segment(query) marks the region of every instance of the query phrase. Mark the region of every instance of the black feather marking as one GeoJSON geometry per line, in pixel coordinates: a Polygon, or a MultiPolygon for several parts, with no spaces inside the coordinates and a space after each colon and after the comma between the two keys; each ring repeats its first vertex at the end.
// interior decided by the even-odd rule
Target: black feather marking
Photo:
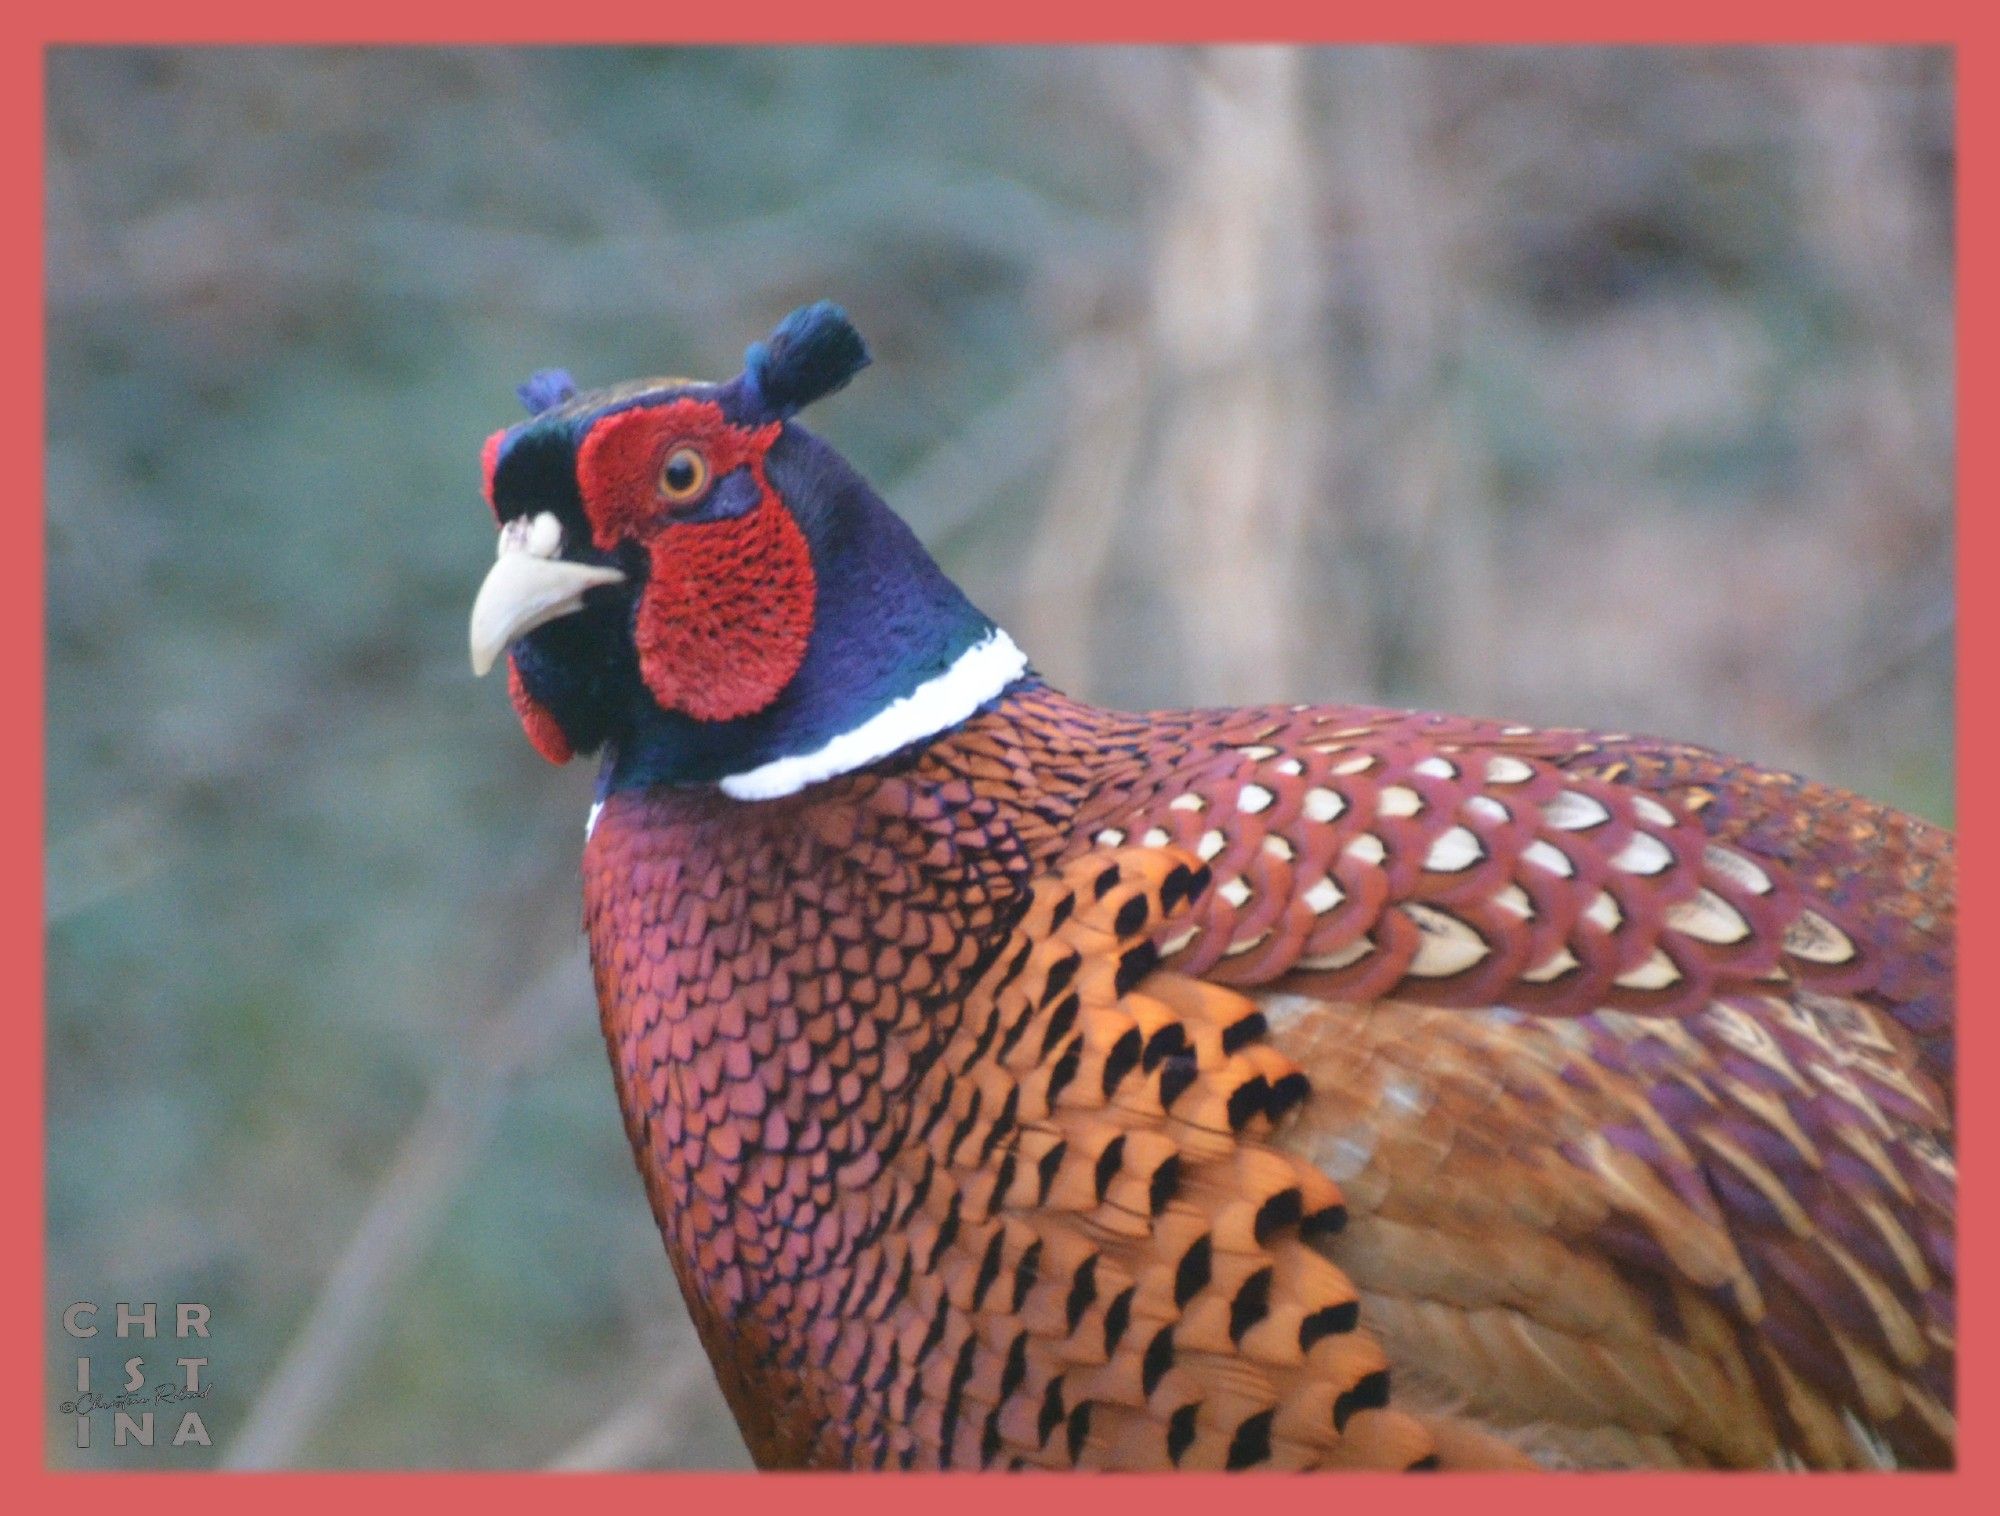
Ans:
{"type": "Polygon", "coordinates": [[[1142,1362],[1142,1393],[1150,1399],[1163,1377],[1172,1366],[1175,1358],[1174,1327],[1170,1324],[1158,1330],[1147,1349],[1142,1362]]]}
{"type": "Polygon", "coordinates": [[[1253,1011],[1223,1029],[1221,1036],[1221,1042],[1224,1052],[1233,1054],[1253,1041],[1262,1040],[1268,1033],[1268,1022],[1261,1012],[1253,1011]]]}
{"type": "Polygon", "coordinates": [[[1063,893],[1056,901],[1051,911],[1050,932],[1058,931],[1073,914],[1075,904],[1074,895],[1063,893]]]}
{"type": "Polygon", "coordinates": [[[1102,1204],[1110,1185],[1122,1166],[1126,1141],[1124,1135],[1119,1135],[1106,1145],[1096,1163],[1093,1176],[1097,1201],[1102,1204]]]}
{"type": "Polygon", "coordinates": [[[903,1209],[897,1226],[904,1226],[926,1202],[934,1179],[937,1167],[935,1159],[926,1153],[924,1169],[912,1189],[911,1197],[903,1209]]]}
{"type": "Polygon", "coordinates": [[[1067,1452],[1072,1463],[1080,1458],[1082,1449],[1088,1437],[1093,1403],[1086,1399],[1069,1413],[1066,1437],[1067,1452]]]}
{"type": "Polygon", "coordinates": [[[1062,1092],[1074,1079],[1079,1069],[1081,1053],[1081,1037],[1071,1039],[1051,1071],[1046,1098],[1049,1105],[1053,1108],[1062,1092]]]}
{"type": "Polygon", "coordinates": [[[938,1098],[915,1134],[918,1142],[926,1142],[931,1133],[949,1109],[956,1084],[948,1081],[941,1090],[938,1098]]]}
{"type": "Polygon", "coordinates": [[[1299,1342],[1302,1351],[1309,1352],[1316,1342],[1327,1336],[1352,1332],[1358,1324],[1358,1301],[1350,1301],[1323,1307],[1307,1315],[1301,1322],[1299,1330],[1299,1342]]]}
{"type": "Polygon", "coordinates": [[[1227,1452],[1226,1468],[1233,1471],[1250,1467],[1268,1460],[1271,1451],[1270,1434],[1275,1411],[1268,1409],[1250,1415],[1238,1427],[1227,1452]]]}
{"type": "Polygon", "coordinates": [[[1036,1165],[1039,1185],[1038,1200],[1045,1199],[1066,1156],[1067,1140],[1058,1140],[1042,1157],[1036,1165]]]}
{"type": "Polygon", "coordinates": [[[1229,1332],[1231,1339],[1239,1344],[1243,1335],[1268,1314],[1270,1293],[1274,1272],[1272,1266],[1267,1266],[1248,1277],[1239,1288],[1231,1306],[1229,1332]]]}
{"type": "MultiPolygon", "coordinates": [[[[952,1307],[948,1293],[941,1293],[931,1322],[916,1356],[919,1363],[927,1358],[943,1337],[952,1307]]],[[[918,1376],[911,1383],[920,1385],[922,1376],[918,1376]]]]}
{"type": "Polygon", "coordinates": [[[1071,1032],[1080,1009],[1080,997],[1072,991],[1053,1010],[1040,1055],[1046,1060],[1055,1045],[1071,1032]]]}
{"type": "Polygon", "coordinates": [[[1177,1466],[1195,1437],[1199,1402],[1190,1402],[1176,1409],[1169,1419],[1167,1437],[1167,1450],[1170,1461],[1177,1466]]]}
{"type": "Polygon", "coordinates": [[[971,1298],[971,1309],[978,1312],[986,1293],[997,1279],[1000,1271],[1005,1238],[1004,1228],[996,1228],[983,1256],[971,1298]]]}
{"type": "Polygon", "coordinates": [[[1148,1201],[1150,1214],[1156,1217],[1162,1214],[1168,1204],[1178,1191],[1181,1177],[1181,1162],[1179,1153],[1172,1153],[1167,1156],[1155,1170],[1149,1182],[1148,1191],[1148,1201]]]}
{"type": "Polygon", "coordinates": [[[966,1111],[953,1129],[944,1149],[946,1161],[954,1164],[958,1162],[958,1150],[969,1135],[979,1117],[983,1103],[983,1094],[975,1085],[966,1111]]]}
{"type": "Polygon", "coordinates": [[[1174,1055],[1165,1060],[1160,1073],[1160,1098],[1163,1109],[1171,1110],[1174,1103],[1196,1080],[1199,1072],[1195,1058],[1190,1055],[1174,1055]]]}
{"type": "Polygon", "coordinates": [[[885,1392],[898,1376],[901,1368],[900,1343],[892,1337],[888,1355],[882,1370],[873,1384],[872,1389],[878,1393],[885,1392]]]}
{"type": "Polygon", "coordinates": [[[1046,1005],[1066,988],[1074,978],[1081,964],[1081,955],[1072,949],[1051,965],[1047,973],[1042,996],[1042,1004],[1046,1005]]]}
{"type": "Polygon", "coordinates": [[[1310,1082],[1302,1072],[1294,1071],[1282,1076],[1271,1085],[1265,1107],[1266,1115],[1274,1123],[1305,1100],[1310,1093],[1310,1082]]]}
{"type": "Polygon", "coordinates": [[[905,1247],[901,1266],[889,1296],[884,1304],[892,1308],[900,1303],[907,1295],[913,1279],[914,1267],[914,1257],[913,1250],[905,1247]]]}
{"type": "Polygon", "coordinates": [[[1018,1118],[1019,1085],[1011,1085],[985,1139],[981,1144],[980,1159],[982,1164],[989,1161],[996,1145],[1011,1133],[1018,1118]]]}
{"type": "Polygon", "coordinates": [[[973,1373],[974,1361],[980,1341],[977,1332],[967,1334],[957,1355],[949,1383],[941,1433],[941,1445],[948,1454],[954,1440],[963,1392],[973,1373]]]}
{"type": "Polygon", "coordinates": [[[1003,1156],[996,1174],[990,1202],[991,1208],[997,1209],[1004,1205],[1015,1181],[1017,1169],[1017,1153],[1011,1147],[1003,1156]]]}
{"type": "Polygon", "coordinates": [[[1101,872],[1094,882],[1094,898],[1101,899],[1118,885],[1122,876],[1119,867],[1114,863],[1101,872]]]}
{"type": "Polygon", "coordinates": [[[1024,1330],[1017,1334],[1011,1345],[1003,1370],[999,1388],[999,1400],[1003,1402],[1013,1395],[1025,1380],[1027,1369],[1027,1355],[1028,1333],[1024,1330]]]}
{"type": "Polygon", "coordinates": [[[1080,1265],[1074,1276],[1071,1290],[1065,1304],[1066,1330],[1074,1334],[1083,1316],[1096,1298],[1096,1272],[1098,1257],[1094,1253],[1080,1265]]]}
{"type": "Polygon", "coordinates": [[[1233,1131],[1240,1131],[1256,1115],[1262,1112],[1269,1089],[1268,1081],[1263,1075],[1254,1075],[1237,1088],[1230,1096],[1227,1103],[1227,1118],[1233,1131]]]}
{"type": "Polygon", "coordinates": [[[1105,1351],[1107,1358],[1115,1353],[1130,1323],[1131,1304],[1138,1288],[1134,1285],[1128,1287],[1113,1299],[1106,1312],[1104,1325],[1105,1351]]]}
{"type": "Polygon", "coordinates": [[[1064,1418],[1063,1375],[1058,1375],[1050,1379],[1045,1391],[1037,1422],[1038,1445],[1045,1446],[1053,1430],[1064,1418]]]}
{"type": "Polygon", "coordinates": [[[1030,939],[1023,939],[1000,979],[1001,986],[1010,983],[1019,976],[1033,950],[1034,942],[1030,939]]]}
{"type": "Polygon", "coordinates": [[[1185,1307],[1209,1282],[1212,1275],[1213,1243],[1209,1234],[1203,1234],[1187,1250],[1176,1269],[1174,1292],[1176,1307],[1185,1307]]]}
{"type": "Polygon", "coordinates": [[[853,1368],[848,1375],[848,1384],[859,1389],[864,1383],[867,1372],[872,1362],[877,1340],[871,1336],[864,1338],[861,1352],[853,1368]]]}
{"type": "Polygon", "coordinates": [[[990,1467],[994,1458],[1000,1451],[1003,1445],[1000,1423],[1001,1406],[996,1405],[987,1416],[981,1438],[980,1459],[982,1468],[990,1467]]]}
{"type": "MultiPolygon", "coordinates": [[[[858,1269],[848,1274],[845,1282],[837,1293],[831,1307],[831,1315],[835,1320],[847,1316],[851,1300],[862,1279],[862,1272],[858,1269]]],[[[883,1255],[874,1280],[861,1292],[864,1300],[888,1267],[887,1255],[883,1255]]]]}
{"type": "Polygon", "coordinates": [[[1406,1472],[1438,1472],[1441,1468],[1441,1463],[1439,1457],[1436,1453],[1430,1453],[1416,1459],[1406,1466],[1406,1472]]]}
{"type": "Polygon", "coordinates": [[[937,1238],[927,1271],[935,1271],[940,1259],[956,1240],[960,1228],[961,1218],[962,1192],[954,1191],[948,1206],[947,1214],[940,1226],[937,1238]]]}
{"type": "Polygon", "coordinates": [[[1143,895],[1134,895],[1120,909],[1114,921],[1114,933],[1121,938],[1135,936],[1144,925],[1150,912],[1148,902],[1143,895]]]}
{"type": "Polygon", "coordinates": [[[1359,1411],[1386,1407],[1389,1401],[1389,1378],[1386,1370],[1377,1370],[1364,1375],[1351,1387],[1336,1398],[1333,1410],[1333,1422],[1336,1432],[1343,1432],[1349,1419],[1359,1411]]]}
{"type": "Polygon", "coordinates": [[[1106,1057],[1102,1078],[1103,1093],[1108,1098],[1113,1096],[1123,1079],[1138,1066],[1142,1052],[1142,1040],[1139,1032],[1136,1027],[1126,1030],[1116,1041],[1106,1057]]]}
{"type": "Polygon", "coordinates": [[[1260,1245],[1266,1244],[1278,1230],[1299,1221],[1302,1207],[1302,1194],[1298,1187],[1290,1187],[1269,1197],[1259,1208],[1254,1221],[1253,1234],[1260,1245]]]}
{"type": "Polygon", "coordinates": [[[997,1044],[996,1061],[1005,1062],[1034,1019],[1034,1011],[1024,1004],[1007,1028],[997,1044]]]}
{"type": "Polygon", "coordinates": [[[1003,1018],[996,1013],[987,1017],[971,1048],[965,1056],[960,1067],[969,1067],[984,1061],[996,1038],[1002,1030],[1003,1018]]]}
{"type": "Polygon", "coordinates": [[[1160,890],[1162,910],[1170,913],[1185,899],[1191,898],[1193,891],[1193,874],[1185,865],[1177,864],[1163,880],[1160,890]]]}
{"type": "Polygon", "coordinates": [[[1344,1204],[1337,1203],[1305,1216],[1300,1223],[1300,1233],[1302,1238],[1309,1240],[1337,1235],[1343,1231],[1347,1223],[1347,1212],[1344,1204]]]}
{"type": "Polygon", "coordinates": [[[1146,1044],[1141,1067],[1149,1074],[1164,1058],[1187,1051],[1187,1039],[1185,1029],[1180,1022],[1168,1022],[1158,1028],[1146,1044]]]}
{"type": "Polygon", "coordinates": [[[1013,1295],[1010,1310],[1017,1315],[1023,1308],[1028,1294],[1038,1280],[1040,1260],[1043,1244],[1038,1238],[1021,1256],[1015,1268],[1013,1295]]]}
{"type": "Polygon", "coordinates": [[[1150,940],[1141,940],[1125,951],[1120,960],[1114,981],[1114,993],[1121,998],[1137,986],[1158,965],[1159,951],[1150,940]]]}

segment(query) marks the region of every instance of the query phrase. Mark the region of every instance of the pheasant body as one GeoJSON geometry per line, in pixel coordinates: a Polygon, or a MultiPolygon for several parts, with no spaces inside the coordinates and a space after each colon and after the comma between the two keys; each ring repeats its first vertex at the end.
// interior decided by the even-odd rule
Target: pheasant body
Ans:
{"type": "Polygon", "coordinates": [[[892,1465],[1407,1465],[1499,1435],[1524,1385],[1504,1359],[1561,1361],[1530,1442],[1564,1461],[1849,1462],[1864,1455],[1842,1420],[1850,1405],[1892,1427],[1913,1457],[1947,1434],[1949,1308],[1949,1189],[1940,1088],[1921,1066],[1941,983],[1881,995],[1876,963],[1921,951],[1926,926],[1890,911],[1852,913],[1798,883],[1820,868],[1920,889],[1950,860],[1921,828],[1760,853],[1743,844],[1763,789],[1795,798],[1785,777],[1728,770],[1692,751],[1358,709],[1112,716],[1031,686],[906,761],[758,809],[685,791],[614,794],[586,852],[587,912],[608,1039],[643,1173],[723,1380],[763,1462],[892,1465]],[[1424,1363],[1495,1359],[1486,1392],[1424,1363]],[[1381,1409],[1393,1360],[1417,1413],[1381,1409]],[[1650,792],[1618,781],[1658,769],[1686,779],[1650,792]]]}
{"type": "Polygon", "coordinates": [[[503,523],[501,558],[473,616],[476,666],[507,650],[516,708],[544,755],[606,754],[584,865],[586,920],[606,1042],[634,1153],[691,1313],[754,1455],[763,1466],[1217,1468],[1944,1464],[1953,1457],[1953,851],[1947,834],[1853,796],[1696,749],[1615,736],[1353,707],[1114,714],[1048,689],[841,461],[788,416],[866,361],[845,318],[822,306],[791,317],[728,386],[662,381],[584,396],[540,378],[527,422],[488,444],[488,495],[503,523]]]}

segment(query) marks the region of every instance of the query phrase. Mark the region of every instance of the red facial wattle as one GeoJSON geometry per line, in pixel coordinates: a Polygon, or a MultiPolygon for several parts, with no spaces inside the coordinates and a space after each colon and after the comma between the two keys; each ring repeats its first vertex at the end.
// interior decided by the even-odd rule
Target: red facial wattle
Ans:
{"type": "Polygon", "coordinates": [[[483,497],[498,521],[499,513],[495,498],[495,477],[508,428],[503,427],[490,434],[483,444],[481,455],[483,497]]]}
{"type": "Polygon", "coordinates": [[[510,655],[508,659],[508,685],[510,698],[527,736],[538,753],[550,762],[559,765],[567,763],[574,756],[572,747],[560,724],[529,692],[520,672],[517,660],[510,655]]]}
{"type": "Polygon", "coordinates": [[[578,478],[596,546],[608,552],[627,539],[645,545],[651,568],[633,631],[641,677],[660,706],[704,720],[730,720],[763,710],[784,690],[802,663],[813,622],[817,586],[807,541],[765,476],[765,456],[782,429],[777,422],[753,428],[731,424],[715,402],[688,398],[612,414],[595,424],[578,452],[578,478]],[[664,496],[660,474],[669,456],[681,447],[697,449],[713,482],[747,469],[756,489],[755,505],[741,515],[702,520],[700,498],[677,504],[664,496]]]}

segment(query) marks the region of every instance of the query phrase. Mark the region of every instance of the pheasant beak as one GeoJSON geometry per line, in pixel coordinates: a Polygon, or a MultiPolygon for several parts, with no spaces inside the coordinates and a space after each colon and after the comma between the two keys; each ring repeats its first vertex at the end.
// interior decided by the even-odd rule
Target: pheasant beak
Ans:
{"type": "Polygon", "coordinates": [[[588,589],[622,582],[626,576],[614,568],[572,562],[558,557],[562,543],[561,525],[552,513],[513,519],[501,529],[497,559],[477,593],[470,620],[470,655],[475,676],[484,676],[513,641],[538,627],[579,610],[588,589]]]}

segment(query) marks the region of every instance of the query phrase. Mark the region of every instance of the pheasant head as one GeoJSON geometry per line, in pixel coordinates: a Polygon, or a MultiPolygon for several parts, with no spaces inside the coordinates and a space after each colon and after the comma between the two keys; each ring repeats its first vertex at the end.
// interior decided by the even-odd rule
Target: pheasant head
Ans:
{"type": "Polygon", "coordinates": [[[565,373],[541,372],[520,389],[531,419],[494,432],[483,450],[485,493],[500,526],[499,555],[476,600],[471,629],[472,665],[482,675],[506,654],[514,703],[532,744],[552,762],[605,747],[623,783],[716,783],[740,798],[771,798],[869,762],[963,720],[1025,671],[1021,653],[942,573],[910,532],[845,460],[792,419],[803,406],[841,387],[870,360],[863,340],[839,307],[823,303],[799,309],[747,352],[743,373],[724,384],[657,378],[579,394],[565,373]]]}

